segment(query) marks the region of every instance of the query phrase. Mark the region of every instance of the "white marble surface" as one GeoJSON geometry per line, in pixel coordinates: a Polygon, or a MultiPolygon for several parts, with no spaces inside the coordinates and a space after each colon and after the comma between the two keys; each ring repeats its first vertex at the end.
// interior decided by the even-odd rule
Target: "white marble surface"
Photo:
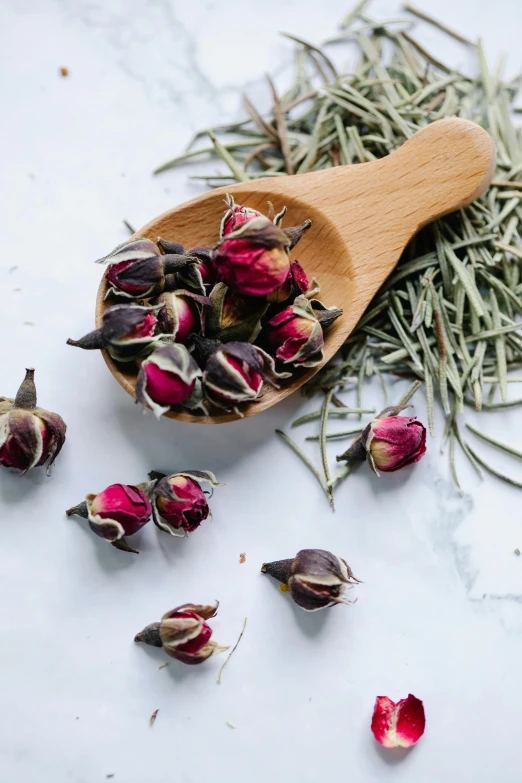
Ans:
{"type": "MultiPolygon", "coordinates": [[[[186,178],[198,168],[151,177],[152,168],[179,151],[196,128],[240,115],[240,91],[245,85],[262,97],[262,74],[282,68],[291,51],[277,30],[288,30],[318,41],[331,32],[347,8],[341,0],[260,3],[164,0],[5,0],[0,4],[2,109],[2,156],[0,166],[1,394],[13,395],[27,366],[35,366],[40,402],[65,417],[70,435],[50,480],[38,470],[23,478],[0,474],[0,773],[5,783],[96,783],[114,775],[114,783],[176,783],[351,780],[355,783],[520,782],[521,761],[522,560],[512,552],[522,545],[519,492],[490,479],[480,483],[459,459],[465,495],[455,493],[436,440],[416,468],[378,479],[362,469],[339,489],[335,516],[305,469],[272,434],[295,415],[316,405],[297,396],[257,418],[219,427],[194,426],[144,417],[110,376],[100,356],[68,348],[64,341],[92,329],[94,300],[100,272],[91,262],[126,237],[123,217],[137,225],[201,190],[186,178]],[[215,518],[187,540],[171,540],[150,525],[139,536],[140,557],[124,555],[95,538],[81,521],[66,520],[63,509],[112,482],[140,482],[150,468],[191,468],[212,469],[225,484],[211,501],[215,518]],[[175,663],[160,671],[161,652],[133,644],[133,633],[179,602],[221,600],[221,610],[213,624],[217,641],[233,644],[247,615],[246,635],[217,686],[218,658],[194,669],[175,663]],[[296,609],[270,579],[258,575],[260,564],[314,545],[342,554],[362,580],[355,605],[309,616],[296,609]],[[368,727],[376,694],[402,698],[410,691],[424,700],[428,726],[420,745],[399,759],[376,745],[368,727]],[[153,730],[147,723],[154,709],[160,709],[153,730]],[[59,66],[70,68],[69,79],[59,78],[59,66]]],[[[485,35],[492,58],[507,48],[511,70],[520,67],[521,0],[418,1],[469,35],[485,35]]],[[[522,445],[520,411],[480,416],[481,426],[522,445]]],[[[460,57],[462,51],[426,29],[423,39],[443,55],[460,57]]],[[[494,460],[520,478],[520,465],[484,448],[494,460]]],[[[395,2],[375,2],[375,15],[396,16],[395,2]]]]}

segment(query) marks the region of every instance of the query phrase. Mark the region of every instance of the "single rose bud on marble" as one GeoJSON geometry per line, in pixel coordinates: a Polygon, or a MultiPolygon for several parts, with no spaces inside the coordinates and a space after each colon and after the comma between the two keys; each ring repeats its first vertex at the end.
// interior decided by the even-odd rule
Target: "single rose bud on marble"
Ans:
{"type": "Polygon", "coordinates": [[[297,296],[304,295],[309,299],[312,296],[316,296],[319,292],[319,286],[315,278],[310,283],[305,271],[298,260],[291,261],[291,264],[285,282],[266,297],[268,302],[276,304],[282,304],[290,300],[294,301],[297,296]]]}
{"type": "Polygon", "coordinates": [[[158,316],[158,327],[161,333],[171,335],[177,343],[188,344],[192,335],[201,333],[203,326],[203,308],[210,305],[210,300],[206,297],[182,289],[163,293],[151,300],[151,304],[161,307],[158,316]]]}
{"type": "Polygon", "coordinates": [[[261,392],[264,381],[278,389],[276,380],[290,376],[286,373],[279,373],[275,371],[273,359],[260,348],[249,343],[231,342],[219,347],[207,360],[203,376],[203,388],[208,400],[217,406],[230,410],[235,410],[239,413],[235,407],[237,403],[250,402],[258,398],[261,392]]]}
{"type": "Polygon", "coordinates": [[[233,232],[246,222],[258,217],[262,217],[262,213],[256,210],[240,205],[236,205],[232,194],[226,194],[225,201],[228,208],[223,217],[220,228],[220,236],[221,238],[233,232]]]}
{"type": "Polygon", "coordinates": [[[101,327],[89,333],[78,340],[67,339],[67,344],[87,350],[106,349],[114,360],[122,362],[132,361],[149,353],[160,339],[157,327],[158,323],[158,314],[163,306],[163,302],[155,306],[142,306],[135,304],[119,304],[108,308],[103,315],[101,327]]]}
{"type": "Polygon", "coordinates": [[[222,646],[211,640],[212,630],[206,621],[216,616],[219,604],[218,600],[212,605],[203,605],[185,604],[166,613],[159,622],[153,623],[147,626],[135,636],[135,642],[141,642],[157,647],[162,647],[169,656],[189,665],[200,664],[212,656],[225,651],[229,648],[222,646]]]}
{"type": "Polygon", "coordinates": [[[415,744],[424,733],[426,720],[423,702],[410,693],[407,698],[394,702],[386,696],[377,696],[371,723],[371,729],[377,741],[386,748],[408,748],[415,744]]]}
{"type": "Polygon", "coordinates": [[[47,464],[47,473],[49,476],[51,467],[64,444],[66,437],[66,425],[59,415],[37,406],[37,398],[34,380],[34,369],[26,369],[26,375],[14,399],[10,398],[0,397],[0,465],[26,473],[30,469],[47,464]]]}
{"type": "Polygon", "coordinates": [[[274,290],[285,281],[290,267],[288,252],[290,241],[283,230],[266,218],[261,216],[245,222],[236,230],[226,235],[218,246],[215,262],[220,280],[244,295],[265,296],[274,290]]]}
{"type": "Polygon", "coordinates": [[[266,311],[268,305],[265,297],[257,297],[244,295],[229,287],[224,283],[220,282],[214,286],[209,296],[211,304],[207,316],[207,333],[223,342],[237,341],[242,342],[254,342],[261,331],[261,319],[266,311]]]}
{"type": "Polygon", "coordinates": [[[260,572],[269,574],[287,587],[295,603],[307,611],[314,611],[333,606],[339,603],[350,603],[344,596],[346,585],[355,585],[359,582],[344,559],[340,558],[325,550],[315,549],[305,549],[298,552],[295,558],[271,562],[263,564],[260,572]]]}
{"type": "Polygon", "coordinates": [[[136,385],[136,399],[143,405],[150,408],[157,418],[167,412],[171,406],[180,404],[190,397],[195,388],[196,380],[203,374],[184,345],[176,343],[157,350],[141,363],[136,385]]]}
{"type": "Polygon", "coordinates": [[[145,490],[149,485],[138,485],[114,484],[97,494],[89,494],[83,502],[71,508],[66,511],[67,516],[78,515],[88,520],[91,530],[120,550],[136,553],[126,542],[124,536],[129,536],[135,533],[148,522],[152,514],[152,508],[145,490]]]}
{"type": "Polygon", "coordinates": [[[170,254],[162,255],[157,245],[149,239],[141,238],[134,238],[120,245],[108,255],[96,262],[109,264],[105,277],[109,284],[109,290],[107,296],[113,295],[130,299],[151,297],[162,292],[165,286],[165,276],[176,272],[195,260],[189,256],[178,254],[170,254]]]}
{"type": "Polygon", "coordinates": [[[387,408],[367,426],[346,452],[337,457],[338,461],[366,460],[374,472],[379,476],[379,471],[392,472],[419,461],[426,451],[426,431],[424,426],[414,417],[394,415],[386,416],[389,412],[396,413],[408,406],[400,406],[387,408]]]}
{"type": "Polygon", "coordinates": [[[206,471],[185,471],[167,475],[153,471],[149,474],[151,479],[156,481],[150,494],[155,524],[162,530],[174,536],[185,536],[199,527],[201,523],[211,515],[206,495],[201,486],[202,481],[208,483],[212,488],[219,485],[213,473],[206,471]]]}
{"type": "Polygon", "coordinates": [[[269,344],[277,359],[286,364],[290,363],[296,366],[311,367],[315,366],[323,360],[323,349],[324,345],[323,330],[310,302],[302,295],[296,298],[293,303],[269,320],[266,326],[266,332],[269,344]]]}

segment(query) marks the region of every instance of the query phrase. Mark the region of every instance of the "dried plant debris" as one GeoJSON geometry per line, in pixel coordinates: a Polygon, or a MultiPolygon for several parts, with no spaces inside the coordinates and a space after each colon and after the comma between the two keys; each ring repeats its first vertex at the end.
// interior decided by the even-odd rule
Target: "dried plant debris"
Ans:
{"type": "Polygon", "coordinates": [[[332,503],[332,488],[349,472],[330,477],[323,457],[326,438],[346,436],[325,430],[329,416],[347,417],[348,411],[336,410],[339,392],[355,389],[360,409],[364,390],[372,376],[380,379],[387,396],[386,375],[423,381],[428,405],[429,430],[434,434],[434,400],[440,400],[446,419],[444,442],[449,441],[451,469],[458,482],[453,456],[456,444],[477,470],[481,465],[492,474],[513,483],[472,450],[458,428],[465,406],[491,411],[521,405],[522,399],[508,399],[509,383],[521,381],[509,373],[522,367],[522,131],[514,124],[513,112],[522,77],[503,79],[501,66],[489,68],[482,41],[473,42],[409,4],[404,8],[413,16],[403,20],[380,21],[369,17],[363,0],[344,18],[339,35],[320,48],[289,35],[296,43],[294,79],[288,90],[278,93],[271,83],[272,110],[265,114],[244,98],[248,120],[198,133],[186,152],[157,169],[163,171],[186,161],[207,156],[221,158],[228,168],[223,174],[200,177],[210,184],[220,185],[231,180],[244,181],[261,177],[276,177],[378,159],[396,150],[417,130],[438,119],[454,115],[477,122],[493,136],[497,150],[497,168],[491,187],[477,202],[427,226],[409,243],[395,271],[385,282],[336,357],[310,381],[303,393],[327,395],[330,403],[311,417],[320,421],[323,470],[318,470],[287,436],[282,435],[318,477],[332,503]],[[419,18],[461,42],[476,59],[473,77],[441,62],[416,40],[414,28],[419,18]],[[349,68],[336,68],[329,53],[351,56],[355,47],[359,60],[349,68]],[[212,145],[196,146],[208,135],[212,145]]]}
{"type": "Polygon", "coordinates": [[[246,553],[241,553],[239,557],[239,563],[242,564],[246,561],[246,553]]]}
{"type": "Polygon", "coordinates": [[[149,720],[150,728],[152,728],[156,720],[159,710],[160,709],[156,709],[151,715],[149,720]]]}

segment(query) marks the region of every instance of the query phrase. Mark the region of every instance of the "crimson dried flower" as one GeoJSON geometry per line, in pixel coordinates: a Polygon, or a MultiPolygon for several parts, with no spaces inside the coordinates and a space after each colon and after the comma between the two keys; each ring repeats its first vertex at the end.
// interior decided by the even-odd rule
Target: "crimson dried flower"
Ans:
{"type": "Polygon", "coordinates": [[[184,663],[192,665],[201,663],[213,655],[226,651],[228,647],[221,646],[211,640],[212,630],[206,621],[216,616],[219,604],[218,600],[212,605],[201,605],[185,604],[166,613],[159,622],[153,623],[147,626],[135,636],[135,642],[142,642],[157,647],[162,647],[168,655],[184,663]]]}
{"type": "Polygon", "coordinates": [[[150,407],[157,418],[168,411],[171,406],[185,402],[194,391],[197,379],[203,374],[194,360],[188,352],[185,346],[177,343],[157,350],[142,363],[138,375],[136,387],[136,398],[142,405],[150,407]]]}
{"type": "Polygon", "coordinates": [[[264,297],[246,296],[229,287],[224,283],[216,283],[209,296],[211,304],[207,319],[208,333],[224,342],[238,341],[243,342],[254,342],[261,330],[261,319],[267,308],[267,302],[264,297]]]}
{"type": "Polygon", "coordinates": [[[232,195],[226,193],[225,202],[228,208],[223,217],[220,228],[220,237],[223,237],[237,230],[240,226],[249,221],[258,217],[262,217],[262,213],[256,210],[240,205],[236,205],[232,195]]]}
{"type": "Polygon", "coordinates": [[[396,413],[402,410],[407,406],[399,406],[386,409],[365,428],[359,437],[346,452],[336,458],[339,460],[366,460],[374,472],[379,476],[379,471],[392,472],[419,461],[426,451],[426,429],[416,418],[396,415],[386,416],[388,412],[396,413]]]}
{"type": "Polygon", "coordinates": [[[423,734],[425,729],[425,715],[423,702],[410,693],[407,698],[394,702],[386,696],[377,696],[372,718],[371,729],[377,741],[386,748],[394,748],[399,747],[408,748],[415,744],[423,734]]]}
{"type": "Polygon", "coordinates": [[[34,382],[34,369],[26,369],[26,375],[14,399],[0,397],[0,465],[18,470],[24,473],[34,467],[41,466],[47,463],[47,474],[64,444],[66,436],[66,425],[60,416],[37,406],[36,388],[34,382]]]}
{"type": "Polygon", "coordinates": [[[220,279],[244,295],[263,296],[273,291],[285,281],[290,267],[288,252],[290,241],[283,230],[266,218],[261,216],[245,222],[236,230],[225,236],[218,247],[215,262],[220,279]]]}
{"type": "Polygon", "coordinates": [[[329,551],[318,549],[305,549],[298,552],[294,558],[266,563],[261,568],[261,573],[266,573],[275,578],[287,587],[295,603],[307,611],[315,611],[332,606],[339,603],[349,603],[344,595],[346,585],[353,585],[359,583],[345,560],[334,555],[329,551]]]}
{"type": "Polygon", "coordinates": [[[163,474],[153,471],[150,475],[151,479],[156,480],[150,493],[153,512],[153,518],[156,525],[162,530],[174,536],[183,536],[197,529],[201,523],[211,515],[206,496],[199,483],[207,481],[212,487],[219,486],[213,473],[206,471],[186,471],[168,475],[163,474]]]}
{"type": "Polygon", "coordinates": [[[157,334],[158,314],[163,307],[163,302],[158,302],[156,306],[142,306],[135,304],[119,304],[108,308],[103,315],[101,327],[93,331],[76,341],[71,339],[67,340],[67,344],[87,350],[106,349],[113,359],[120,362],[132,361],[150,352],[160,339],[161,335],[157,334]]]}
{"type": "Polygon", "coordinates": [[[112,484],[100,493],[87,495],[85,501],[71,508],[66,511],[67,516],[76,515],[88,519],[90,528],[95,534],[109,542],[117,548],[126,551],[137,553],[137,550],[130,548],[124,537],[134,534],[149,521],[152,513],[151,505],[145,491],[147,485],[140,485],[112,484]]]}
{"type": "Polygon", "coordinates": [[[323,360],[323,349],[324,345],[323,330],[310,302],[302,295],[296,298],[294,302],[272,318],[267,324],[267,337],[272,350],[279,361],[305,367],[314,367],[323,360]]]}
{"type": "Polygon", "coordinates": [[[285,282],[266,297],[269,303],[282,304],[289,300],[293,300],[302,294],[306,294],[306,299],[319,294],[319,286],[314,277],[311,285],[305,271],[298,260],[291,261],[291,264],[285,282]]]}
{"type": "Polygon", "coordinates": [[[202,329],[202,308],[210,304],[210,300],[206,297],[184,290],[178,290],[169,292],[163,292],[150,303],[161,307],[158,317],[158,324],[161,332],[172,336],[176,342],[187,344],[193,334],[199,334],[202,329]]]}

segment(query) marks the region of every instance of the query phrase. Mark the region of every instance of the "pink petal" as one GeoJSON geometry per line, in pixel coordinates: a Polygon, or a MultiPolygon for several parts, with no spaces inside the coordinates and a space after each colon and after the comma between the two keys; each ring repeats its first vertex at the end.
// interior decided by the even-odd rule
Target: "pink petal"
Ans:
{"type": "Polygon", "coordinates": [[[371,729],[377,741],[386,748],[402,747],[407,748],[415,744],[423,734],[425,729],[425,716],[423,702],[410,693],[406,699],[402,699],[396,703],[385,696],[377,696],[372,718],[371,729]]]}

